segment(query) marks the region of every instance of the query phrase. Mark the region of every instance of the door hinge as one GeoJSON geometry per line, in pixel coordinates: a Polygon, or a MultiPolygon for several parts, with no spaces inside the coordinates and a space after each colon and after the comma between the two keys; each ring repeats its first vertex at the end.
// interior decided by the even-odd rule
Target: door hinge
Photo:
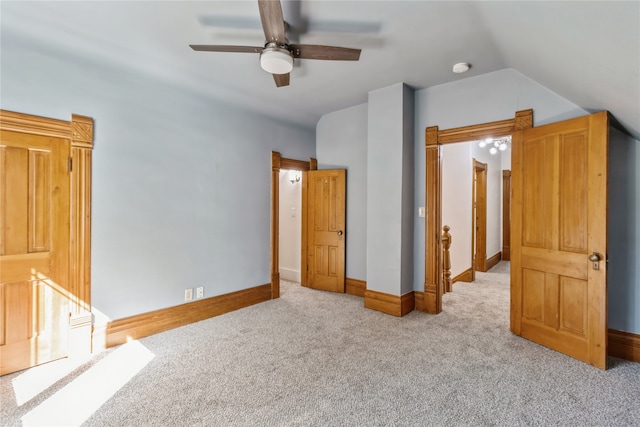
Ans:
{"type": "Polygon", "coordinates": [[[68,159],[68,172],[72,172],[72,159],[70,156],[68,159]]]}

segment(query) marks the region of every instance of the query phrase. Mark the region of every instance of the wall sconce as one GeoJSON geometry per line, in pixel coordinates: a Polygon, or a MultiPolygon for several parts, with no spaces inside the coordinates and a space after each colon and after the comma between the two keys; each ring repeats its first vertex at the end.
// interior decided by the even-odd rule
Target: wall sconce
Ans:
{"type": "Polygon", "coordinates": [[[292,184],[294,184],[300,181],[301,178],[300,173],[299,171],[291,170],[289,172],[289,179],[292,184]]]}

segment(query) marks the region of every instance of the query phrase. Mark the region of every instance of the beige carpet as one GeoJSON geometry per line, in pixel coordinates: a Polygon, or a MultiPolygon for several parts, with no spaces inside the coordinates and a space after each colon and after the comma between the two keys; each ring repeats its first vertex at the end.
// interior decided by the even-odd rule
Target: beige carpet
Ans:
{"type": "Polygon", "coordinates": [[[1,425],[13,425],[162,426],[515,426],[544,425],[567,426],[640,426],[640,364],[611,359],[611,368],[604,372],[515,336],[508,331],[508,279],[496,272],[509,267],[502,262],[494,271],[478,275],[477,283],[455,283],[453,292],[444,296],[444,312],[436,316],[413,312],[401,319],[365,309],[361,298],[306,289],[295,284],[283,283],[281,298],[144,339],[103,353],[29,398],[17,388],[25,372],[2,377],[0,394],[2,398],[1,425]],[[71,416],[78,407],[85,408],[83,415],[71,416]]]}

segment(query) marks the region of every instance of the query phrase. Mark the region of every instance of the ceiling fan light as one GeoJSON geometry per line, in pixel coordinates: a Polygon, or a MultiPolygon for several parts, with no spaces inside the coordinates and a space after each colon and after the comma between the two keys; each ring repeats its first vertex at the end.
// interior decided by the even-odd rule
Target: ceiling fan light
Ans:
{"type": "Polygon", "coordinates": [[[289,74],[293,68],[293,56],[287,49],[276,47],[266,47],[260,55],[260,64],[262,69],[272,74],[289,74]]]}

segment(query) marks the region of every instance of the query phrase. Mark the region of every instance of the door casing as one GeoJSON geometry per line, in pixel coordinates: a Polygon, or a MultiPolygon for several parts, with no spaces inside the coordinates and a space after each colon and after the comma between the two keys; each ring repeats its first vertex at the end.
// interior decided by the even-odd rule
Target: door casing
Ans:
{"type": "Polygon", "coordinates": [[[441,149],[442,145],[484,139],[491,137],[496,138],[509,135],[515,131],[533,127],[533,109],[516,111],[514,118],[505,120],[476,125],[439,131],[438,126],[427,127],[425,132],[426,182],[425,208],[426,212],[425,225],[425,264],[424,303],[421,307],[425,311],[432,314],[436,314],[442,312],[442,296],[444,292],[444,285],[442,271],[442,248],[440,237],[442,228],[441,213],[442,209],[441,188],[441,180],[442,162],[441,149]]]}
{"type": "MultiPolygon", "coordinates": [[[[302,180],[303,186],[306,178],[305,172],[312,170],[317,170],[317,159],[311,158],[307,161],[286,158],[282,158],[279,152],[271,151],[271,219],[270,272],[272,299],[279,298],[280,294],[279,250],[279,174],[281,169],[287,169],[298,170],[303,172],[302,180]]],[[[306,275],[306,240],[307,238],[305,228],[306,220],[305,195],[303,191],[302,206],[302,230],[301,237],[302,241],[301,274],[301,284],[305,285],[306,275]]]]}

